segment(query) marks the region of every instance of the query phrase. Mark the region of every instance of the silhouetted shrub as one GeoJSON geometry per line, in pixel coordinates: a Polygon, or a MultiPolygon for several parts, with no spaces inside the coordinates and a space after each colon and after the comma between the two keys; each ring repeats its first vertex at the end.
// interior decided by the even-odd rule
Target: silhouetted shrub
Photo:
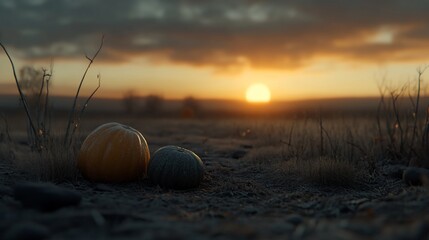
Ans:
{"type": "Polygon", "coordinates": [[[122,100],[123,100],[124,108],[126,113],[129,114],[134,114],[137,112],[138,106],[138,98],[134,91],[132,90],[130,90],[126,92],[125,93],[122,100]]]}
{"type": "Polygon", "coordinates": [[[164,102],[164,100],[162,96],[154,95],[149,95],[145,98],[144,113],[146,113],[152,115],[157,115],[161,113],[164,102]]]}
{"type": "Polygon", "coordinates": [[[183,99],[183,103],[181,111],[181,117],[186,118],[192,118],[198,116],[200,113],[200,105],[197,100],[194,97],[190,96],[183,99]]]}

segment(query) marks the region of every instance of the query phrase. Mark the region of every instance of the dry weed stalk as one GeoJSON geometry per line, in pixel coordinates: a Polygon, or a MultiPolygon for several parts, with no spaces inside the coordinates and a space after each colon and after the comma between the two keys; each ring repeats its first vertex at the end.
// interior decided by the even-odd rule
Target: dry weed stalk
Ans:
{"type": "Polygon", "coordinates": [[[387,153],[386,157],[410,165],[412,161],[418,159],[420,162],[429,152],[429,146],[424,142],[427,142],[427,135],[429,122],[429,118],[427,115],[422,124],[420,115],[423,75],[429,66],[417,68],[416,87],[414,91],[410,84],[406,84],[399,88],[393,88],[385,86],[385,78],[379,86],[380,99],[377,111],[377,122],[379,138],[381,140],[381,150],[387,153]],[[408,90],[408,97],[409,111],[399,104],[406,99],[405,94],[408,90]],[[386,99],[387,94],[390,98],[386,99]],[[420,144],[416,145],[419,140],[420,144]]]}
{"type": "Polygon", "coordinates": [[[100,73],[97,75],[98,85],[95,89],[85,101],[82,107],[78,108],[77,103],[82,86],[88,72],[92,64],[102,49],[104,42],[104,35],[102,35],[100,44],[95,54],[91,57],[85,56],[89,62],[81,78],[75,95],[73,101],[65,131],[62,141],[56,137],[51,135],[50,130],[51,121],[50,116],[51,109],[49,95],[50,94],[49,83],[51,80],[53,68],[51,63],[51,70],[42,69],[41,85],[37,92],[34,106],[30,106],[29,102],[18,80],[14,63],[10,55],[4,45],[0,41],[0,45],[7,56],[11,65],[15,81],[18,91],[20,99],[24,107],[29,126],[29,132],[27,133],[31,147],[39,153],[39,157],[43,160],[40,164],[42,165],[46,172],[39,172],[47,178],[57,178],[70,171],[66,169],[73,169],[66,166],[74,163],[74,151],[77,147],[73,145],[76,130],[80,124],[81,118],[88,104],[100,87],[101,81],[100,73]]]}
{"type": "Polygon", "coordinates": [[[98,49],[92,58],[88,57],[86,54],[86,58],[89,62],[84,72],[75,95],[72,107],[70,111],[68,122],[66,129],[66,133],[64,139],[64,145],[66,146],[70,146],[72,142],[74,133],[80,122],[79,121],[82,114],[86,108],[88,103],[96,92],[97,92],[100,86],[100,80],[101,82],[100,74],[97,76],[99,81],[97,87],[87,99],[84,104],[80,111],[77,111],[77,106],[76,106],[82,85],[84,81],[88,71],[90,68],[92,64],[100,52],[103,46],[104,42],[104,35],[102,35],[101,42],[98,49]],[[72,131],[71,135],[70,131],[72,131]],[[73,130],[70,129],[73,128],[73,130]]]}

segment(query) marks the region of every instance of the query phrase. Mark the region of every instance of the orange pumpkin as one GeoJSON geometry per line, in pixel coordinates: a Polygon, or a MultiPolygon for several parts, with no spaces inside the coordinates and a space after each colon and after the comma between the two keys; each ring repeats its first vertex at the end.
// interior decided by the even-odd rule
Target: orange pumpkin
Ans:
{"type": "Polygon", "coordinates": [[[82,145],[78,156],[77,165],[83,176],[91,181],[110,182],[125,182],[135,180],[142,176],[146,176],[147,168],[150,156],[149,148],[145,139],[139,131],[123,124],[113,122],[101,125],[88,135],[82,145]]]}

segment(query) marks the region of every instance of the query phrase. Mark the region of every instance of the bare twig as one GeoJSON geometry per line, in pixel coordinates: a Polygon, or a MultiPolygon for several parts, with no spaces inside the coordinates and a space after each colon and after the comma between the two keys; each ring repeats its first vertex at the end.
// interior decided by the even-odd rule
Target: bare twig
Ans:
{"type": "MultiPolygon", "coordinates": [[[[98,85],[94,91],[92,93],[86,100],[77,117],[77,122],[80,122],[80,119],[86,109],[88,105],[88,104],[92,98],[98,90],[100,88],[101,84],[101,75],[99,74],[97,75],[98,81],[98,85]]],[[[73,136],[74,135],[76,130],[78,126],[76,125],[77,124],[73,125],[73,128],[71,136],[73,136]]],[[[70,138],[70,142],[68,144],[70,145],[72,141],[72,138],[70,138]]]]}
{"type": "Polygon", "coordinates": [[[362,147],[351,141],[346,141],[346,143],[357,149],[365,156],[369,155],[367,153],[362,147]]]}
{"type": "Polygon", "coordinates": [[[324,154],[324,145],[323,128],[323,122],[322,117],[320,112],[319,118],[320,138],[320,156],[323,156],[324,154]]]}
{"type": "Polygon", "coordinates": [[[18,82],[18,78],[17,77],[15,68],[14,63],[11,57],[3,44],[0,41],[0,45],[7,56],[10,62],[12,68],[15,81],[20,97],[23,103],[24,108],[31,128],[33,133],[34,133],[36,140],[39,139],[39,136],[34,124],[34,122],[30,113],[30,112],[27,101],[18,82]]]}
{"type": "Polygon", "coordinates": [[[5,134],[6,132],[7,140],[10,142],[12,142],[12,139],[9,132],[9,127],[7,119],[5,115],[4,114],[3,112],[1,115],[0,113],[0,115],[4,122],[5,126],[5,134]]]}
{"type": "Polygon", "coordinates": [[[404,132],[401,121],[399,111],[397,104],[397,102],[400,95],[401,97],[404,88],[402,88],[402,90],[398,93],[397,94],[395,90],[391,91],[391,95],[393,112],[395,117],[395,122],[394,129],[398,129],[399,131],[400,138],[399,141],[399,152],[402,156],[402,154],[404,150],[404,132]]]}
{"type": "Polygon", "coordinates": [[[428,65],[424,67],[419,67],[417,70],[418,75],[417,80],[417,91],[416,102],[414,111],[413,115],[414,119],[413,126],[412,136],[410,140],[411,142],[409,148],[410,146],[410,150],[408,156],[408,166],[410,163],[411,159],[411,155],[413,151],[414,143],[417,133],[418,116],[420,99],[421,89],[422,76],[427,69],[428,69],[429,65],[428,65]]]}
{"type": "Polygon", "coordinates": [[[104,43],[104,35],[102,35],[101,42],[98,49],[92,58],[85,56],[89,61],[89,62],[85,71],[81,79],[77,90],[74,99],[72,107],[70,111],[69,117],[66,129],[66,133],[64,139],[64,144],[65,146],[69,143],[72,141],[68,139],[72,137],[72,135],[70,135],[71,128],[73,124],[73,119],[75,119],[77,101],[80,93],[81,88],[88,71],[90,68],[95,59],[98,55],[102,48],[104,43]]]}

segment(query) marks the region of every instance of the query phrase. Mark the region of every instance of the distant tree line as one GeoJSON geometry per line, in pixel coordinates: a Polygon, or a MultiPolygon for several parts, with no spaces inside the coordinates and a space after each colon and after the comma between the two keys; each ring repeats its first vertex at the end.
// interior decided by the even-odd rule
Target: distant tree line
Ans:
{"type": "MultiPolygon", "coordinates": [[[[125,93],[122,99],[125,113],[131,115],[141,115],[148,116],[157,117],[165,115],[173,114],[175,113],[167,113],[165,106],[165,100],[161,95],[152,94],[142,97],[138,96],[134,91],[130,90],[125,93]]],[[[176,116],[179,116],[183,118],[193,118],[199,116],[201,112],[201,107],[197,99],[191,96],[183,98],[179,112],[176,112],[176,116]]]]}

